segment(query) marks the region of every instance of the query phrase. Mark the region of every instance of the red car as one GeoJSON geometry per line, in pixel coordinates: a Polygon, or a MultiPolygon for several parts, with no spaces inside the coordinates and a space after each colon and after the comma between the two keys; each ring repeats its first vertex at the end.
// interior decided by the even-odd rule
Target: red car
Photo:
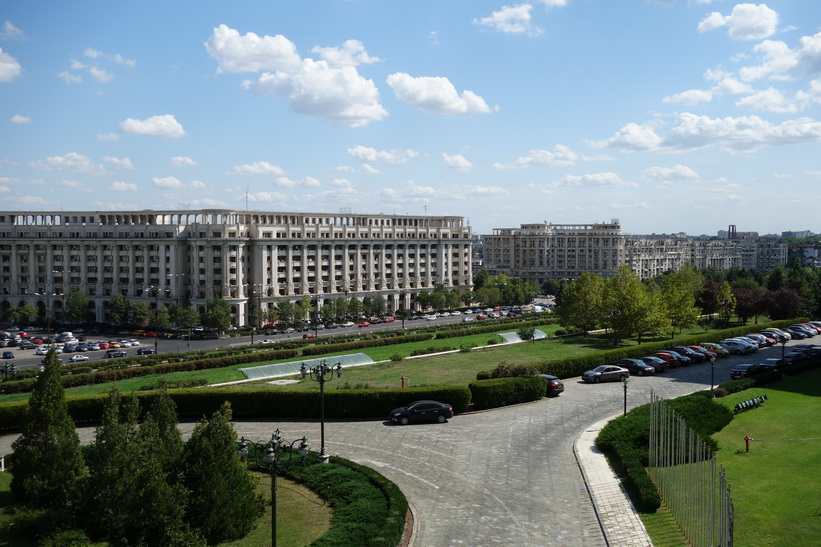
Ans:
{"type": "Polygon", "coordinates": [[[360,323],[359,322],[358,327],[368,327],[372,324],[368,323],[370,322],[364,321],[360,323]]]}
{"type": "Polygon", "coordinates": [[[675,368],[679,366],[679,361],[674,357],[670,354],[665,352],[656,352],[653,356],[660,358],[666,362],[670,368],[675,368]]]}
{"type": "Polygon", "coordinates": [[[388,317],[384,319],[385,323],[391,323],[396,321],[397,320],[393,317],[388,317]]]}

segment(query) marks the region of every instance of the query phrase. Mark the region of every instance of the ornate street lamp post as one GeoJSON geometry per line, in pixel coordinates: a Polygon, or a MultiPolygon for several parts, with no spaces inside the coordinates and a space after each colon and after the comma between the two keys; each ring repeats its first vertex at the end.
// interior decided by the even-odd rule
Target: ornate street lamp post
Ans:
{"type": "Polygon", "coordinates": [[[320,453],[318,457],[320,463],[328,463],[329,457],[326,452],[325,448],[324,407],[324,386],[325,382],[334,379],[333,372],[336,372],[337,377],[340,377],[342,373],[342,367],[340,362],[334,366],[330,365],[324,360],[319,364],[309,368],[303,361],[300,371],[303,378],[309,375],[312,380],[318,382],[320,387],[320,409],[321,431],[321,442],[320,453]]]}
{"type": "Polygon", "coordinates": [[[251,461],[258,467],[269,470],[271,477],[271,509],[272,513],[271,520],[271,538],[273,547],[277,546],[276,535],[276,507],[276,481],[279,470],[294,462],[294,455],[298,455],[300,462],[304,462],[309,452],[309,448],[306,437],[289,442],[283,440],[278,428],[268,443],[261,441],[257,442],[247,441],[241,437],[237,453],[243,463],[250,457],[251,461]],[[300,443],[298,449],[294,450],[296,443],[300,443]]]}
{"type": "Polygon", "coordinates": [[[711,363],[711,383],[710,394],[711,398],[715,397],[714,387],[714,383],[715,367],[716,357],[711,355],[710,359],[711,363]]]}
{"type": "Polygon", "coordinates": [[[624,390],[624,404],[623,415],[626,416],[627,412],[627,389],[629,381],[629,377],[624,376],[622,379],[623,386],[624,390]]]}

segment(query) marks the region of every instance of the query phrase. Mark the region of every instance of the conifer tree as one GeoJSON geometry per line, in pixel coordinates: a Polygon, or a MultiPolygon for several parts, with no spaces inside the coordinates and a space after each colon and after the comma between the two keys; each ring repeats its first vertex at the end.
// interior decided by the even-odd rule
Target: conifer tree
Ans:
{"type": "Polygon", "coordinates": [[[12,491],[22,502],[34,507],[57,510],[64,514],[73,511],[77,506],[81,482],[87,472],[80,449],[80,442],[72,419],[69,415],[60,378],[61,374],[61,364],[54,350],[50,350],[45,357],[44,369],[38,377],[21,426],[22,434],[12,445],[14,451],[11,487],[12,491]]]}
{"type": "Polygon", "coordinates": [[[231,422],[231,408],[227,402],[209,419],[204,419],[197,424],[184,450],[185,468],[185,486],[190,492],[187,520],[191,527],[200,531],[210,545],[241,538],[248,534],[261,512],[262,505],[260,498],[255,492],[255,481],[237,455],[236,433],[231,422]]]}

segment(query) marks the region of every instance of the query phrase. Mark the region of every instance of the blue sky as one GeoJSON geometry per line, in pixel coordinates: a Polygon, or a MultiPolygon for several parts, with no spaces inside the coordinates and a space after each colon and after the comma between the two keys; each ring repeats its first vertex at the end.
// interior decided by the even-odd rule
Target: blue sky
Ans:
{"type": "Polygon", "coordinates": [[[224,208],[290,211],[458,215],[466,217],[476,233],[537,222],[578,224],[619,220],[626,232],[712,234],[734,223],[739,231],[767,233],[808,229],[817,232],[821,191],[821,1],[738,3],[716,0],[542,0],[519,4],[476,0],[418,1],[208,1],[76,2],[28,0],[0,6],[0,197],[2,210],[115,210],[224,208]]]}

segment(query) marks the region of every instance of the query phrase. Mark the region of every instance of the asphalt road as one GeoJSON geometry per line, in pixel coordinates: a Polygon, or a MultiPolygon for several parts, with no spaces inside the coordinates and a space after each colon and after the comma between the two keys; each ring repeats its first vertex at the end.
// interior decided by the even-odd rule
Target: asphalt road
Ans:
{"type": "MultiPolygon", "coordinates": [[[[407,496],[417,515],[416,546],[602,546],[606,543],[573,453],[573,442],[591,424],[622,412],[625,392],[621,383],[584,384],[577,378],[565,380],[565,392],[559,397],[487,411],[457,415],[446,424],[392,425],[382,421],[327,421],[325,431],[326,451],[372,467],[395,482],[407,496]]],[[[627,388],[628,408],[649,402],[651,390],[665,399],[709,388],[711,381],[711,366],[707,363],[676,369],[651,377],[632,377],[627,388]]],[[[277,427],[289,441],[306,435],[314,451],[320,449],[320,426],[318,418],[307,421],[235,422],[237,435],[256,440],[268,440],[277,427]]],[[[760,350],[757,355],[716,360],[715,385],[728,381],[731,365],[741,362],[757,362],[767,357],[780,357],[782,347],[760,350]]],[[[8,453],[13,436],[0,437],[0,453],[8,453]]],[[[86,443],[93,441],[94,428],[80,429],[81,440],[86,443]]],[[[194,424],[181,424],[182,433],[189,434],[194,424]]]]}

